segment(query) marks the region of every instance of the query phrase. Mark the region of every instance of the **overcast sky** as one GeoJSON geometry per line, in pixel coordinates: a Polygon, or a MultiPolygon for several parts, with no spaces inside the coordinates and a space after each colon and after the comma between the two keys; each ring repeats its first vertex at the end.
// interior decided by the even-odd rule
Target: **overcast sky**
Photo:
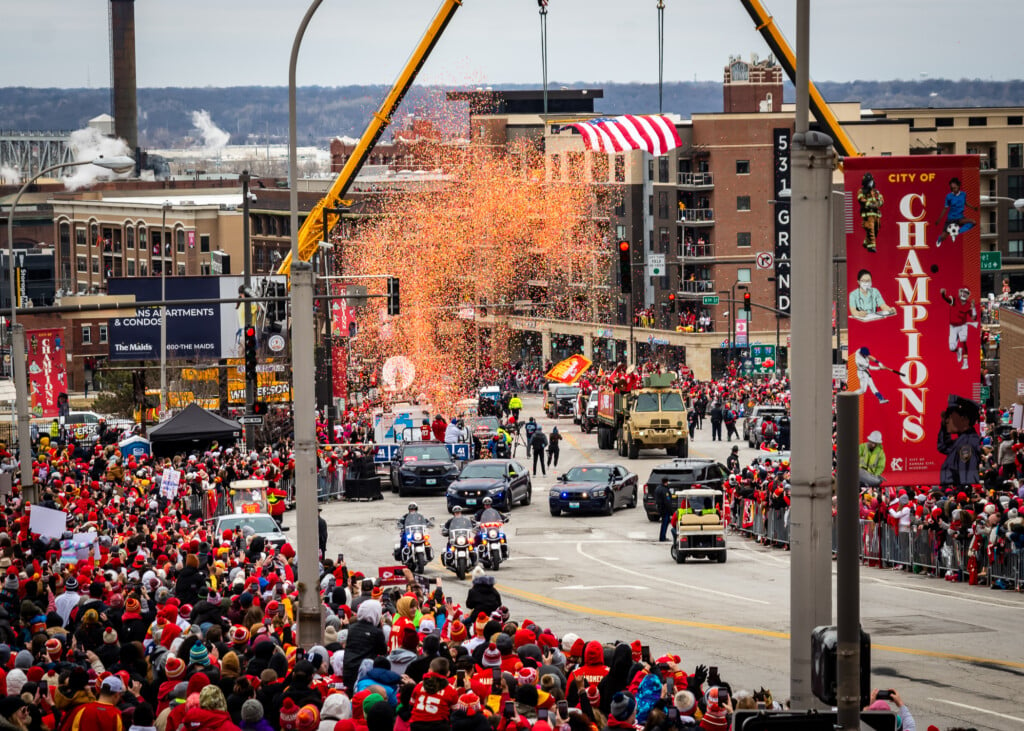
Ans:
{"type": "MultiPolygon", "coordinates": [[[[1014,0],[817,0],[812,5],[811,75],[814,79],[835,81],[939,78],[1001,80],[1023,77],[1018,49],[1024,22],[1024,2],[1014,0]]],[[[183,86],[286,85],[290,46],[308,0],[137,0],[137,81],[140,87],[183,86]]],[[[298,84],[329,86],[392,82],[438,6],[438,0],[324,0],[304,41],[298,69],[298,84]]],[[[4,39],[0,52],[0,86],[59,87],[109,87],[107,0],[5,0],[3,10],[4,39]]],[[[656,0],[549,0],[549,79],[562,82],[657,82],[656,0]]],[[[419,82],[464,85],[540,82],[539,18],[536,0],[465,0],[419,77],[419,82]]],[[[665,0],[665,80],[720,81],[729,55],[769,54],[739,0],[665,0]]],[[[763,0],[791,44],[795,46],[795,0],[763,0]]]]}

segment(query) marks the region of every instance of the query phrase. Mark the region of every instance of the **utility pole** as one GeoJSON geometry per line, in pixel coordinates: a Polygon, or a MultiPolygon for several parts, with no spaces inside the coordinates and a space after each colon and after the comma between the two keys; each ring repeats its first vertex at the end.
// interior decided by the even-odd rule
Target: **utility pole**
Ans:
{"type": "Polygon", "coordinates": [[[822,335],[830,332],[831,255],[829,222],[832,172],[835,164],[835,152],[829,135],[809,131],[809,32],[810,0],[797,0],[797,63],[795,132],[792,142],[793,279],[802,285],[794,289],[791,325],[793,351],[797,354],[791,365],[793,383],[801,384],[792,393],[793,437],[791,520],[790,638],[791,707],[803,710],[817,705],[811,690],[811,636],[815,627],[832,624],[831,559],[831,509],[832,487],[831,440],[831,339],[822,335]]]}
{"type": "Polygon", "coordinates": [[[541,28],[541,49],[542,71],[543,95],[543,113],[546,119],[548,112],[548,91],[547,68],[547,12],[548,0],[538,0],[541,28]]]}
{"type": "Polygon", "coordinates": [[[859,720],[861,699],[860,615],[859,572],[859,517],[858,512],[859,490],[859,466],[858,443],[860,396],[848,392],[837,395],[837,540],[837,726],[845,731],[855,731],[860,728],[859,720]]]}
{"type": "MultiPolygon", "coordinates": [[[[242,191],[243,213],[243,258],[244,314],[243,327],[246,332],[252,325],[252,308],[249,298],[252,294],[251,283],[251,252],[250,229],[249,201],[251,177],[248,170],[243,170],[240,176],[242,191]]],[[[252,415],[256,395],[257,373],[245,373],[245,412],[246,416],[252,415]]],[[[251,451],[255,443],[255,424],[245,423],[245,440],[247,448],[251,451]]]]}
{"type": "Polygon", "coordinates": [[[658,110],[660,115],[663,111],[663,77],[664,55],[664,11],[665,7],[664,0],[658,0],[657,4],[658,16],[658,110]]]}

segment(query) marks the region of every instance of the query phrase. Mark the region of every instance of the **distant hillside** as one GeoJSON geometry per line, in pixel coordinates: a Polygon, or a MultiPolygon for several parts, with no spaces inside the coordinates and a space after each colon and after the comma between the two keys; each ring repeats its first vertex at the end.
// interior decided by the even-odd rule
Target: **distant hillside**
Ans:
{"type": "MultiPolygon", "coordinates": [[[[193,134],[190,111],[206,108],[217,125],[231,134],[232,143],[275,141],[284,141],[287,131],[287,90],[283,87],[233,87],[225,88],[139,88],[141,143],[151,147],[179,146],[193,134]]],[[[966,80],[927,80],[919,81],[895,81],[819,82],[818,87],[829,101],[860,101],[864,107],[901,107],[1024,106],[1024,81],[998,82],[966,80]]],[[[0,89],[0,128],[20,130],[78,129],[90,118],[110,110],[109,89],[41,89],[10,87],[0,89]]],[[[298,89],[300,144],[322,145],[334,135],[358,136],[388,89],[383,86],[348,86],[344,87],[305,87],[298,89]]],[[[608,114],[657,111],[657,86],[652,84],[575,82],[566,85],[554,82],[551,88],[604,88],[604,98],[597,101],[597,111],[608,114]]],[[[721,112],[722,95],[720,82],[673,82],[664,86],[664,110],[686,117],[696,112],[721,112]]],[[[440,106],[444,88],[415,86],[407,96],[398,117],[440,106]]],[[[793,100],[793,86],[786,84],[786,100],[793,100]]],[[[536,88],[532,85],[505,85],[501,88],[536,88]]]]}

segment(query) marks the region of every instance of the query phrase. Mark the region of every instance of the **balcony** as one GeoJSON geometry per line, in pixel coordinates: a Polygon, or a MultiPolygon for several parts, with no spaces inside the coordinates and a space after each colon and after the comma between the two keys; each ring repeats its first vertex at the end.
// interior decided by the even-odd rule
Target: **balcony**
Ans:
{"type": "Polygon", "coordinates": [[[713,280],[703,280],[692,279],[681,282],[679,291],[682,296],[688,298],[699,298],[708,295],[714,295],[716,291],[713,280]]]}
{"type": "Polygon", "coordinates": [[[678,185],[683,188],[689,190],[709,190],[714,188],[713,175],[711,172],[680,172],[678,175],[678,185]]]}
{"type": "Polygon", "coordinates": [[[680,211],[680,217],[676,224],[686,227],[709,227],[715,225],[714,212],[712,208],[690,208],[680,211]]]}
{"type": "Polygon", "coordinates": [[[684,260],[690,260],[713,259],[715,255],[714,250],[714,245],[705,243],[703,244],[684,243],[681,248],[681,254],[680,258],[684,260]]]}

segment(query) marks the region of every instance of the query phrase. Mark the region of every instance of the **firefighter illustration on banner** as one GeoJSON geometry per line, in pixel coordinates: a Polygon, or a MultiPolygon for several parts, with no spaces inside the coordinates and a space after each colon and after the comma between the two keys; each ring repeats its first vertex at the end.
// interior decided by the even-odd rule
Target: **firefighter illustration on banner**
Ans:
{"type": "Polygon", "coordinates": [[[940,480],[963,479],[963,467],[971,462],[968,448],[977,431],[976,421],[964,416],[965,404],[980,401],[980,333],[977,294],[980,290],[980,231],[972,211],[979,209],[979,157],[960,156],[857,157],[844,160],[847,232],[848,374],[849,390],[863,395],[859,441],[867,444],[869,435],[885,446],[884,468],[880,476],[886,485],[940,484],[940,480]]]}

